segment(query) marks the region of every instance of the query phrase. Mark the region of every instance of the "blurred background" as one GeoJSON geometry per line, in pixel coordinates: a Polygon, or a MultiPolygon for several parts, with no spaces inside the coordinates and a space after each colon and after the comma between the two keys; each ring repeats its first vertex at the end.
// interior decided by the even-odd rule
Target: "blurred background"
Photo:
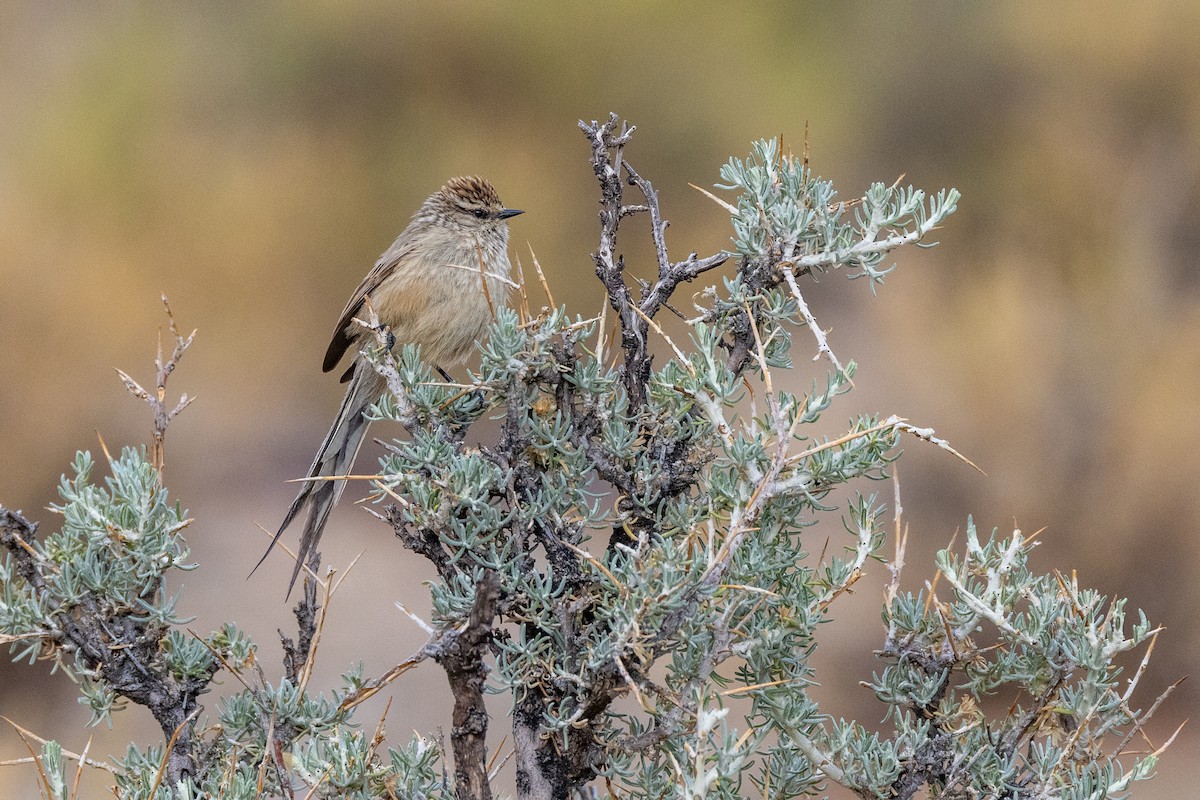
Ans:
{"type": "MultiPolygon", "coordinates": [[[[507,205],[529,211],[512,224],[512,252],[528,266],[535,251],[559,302],[586,316],[599,310],[603,291],[592,275],[598,195],[577,121],[617,112],[639,126],[627,158],[659,188],[676,258],[729,245],[727,215],[687,185],[711,186],[729,155],[744,156],[752,139],[779,136],[799,152],[807,129],[812,167],[852,198],[874,180],[961,189],[964,198],[933,249],[904,251],[879,296],[835,273],[810,286],[807,298],[840,358],[858,360],[857,391],[828,414],[834,428],[866,409],[931,426],[989,473],[986,479],[940,451],[909,441],[899,473],[911,535],[906,582],[914,589],[933,574],[932,556],[972,514],[982,530],[1044,529],[1036,569],[1077,570],[1082,584],[1122,597],[1166,628],[1140,692],[1141,707],[1193,668],[1200,641],[1200,495],[1194,487],[1200,444],[1200,268],[1200,4],[1181,2],[715,4],[708,9],[616,0],[602,4],[233,3],[129,5],[5,4],[0,10],[0,501],[53,528],[57,481],[77,450],[148,442],[150,414],[119,385],[114,366],[149,382],[165,291],[182,328],[200,330],[169,389],[199,396],[168,432],[166,483],[194,518],[189,539],[201,569],[188,574],[181,608],[205,631],[232,617],[256,637],[264,663],[278,665],[277,628],[295,629],[283,597],[290,566],[282,553],[245,580],[283,514],[340,400],[341,386],[319,366],[333,323],[351,291],[422,200],[449,176],[475,172],[491,178],[507,205]]],[[[425,613],[427,571],[366,513],[343,501],[322,544],[328,564],[342,565],[366,551],[332,607],[317,676],[328,687],[357,658],[378,675],[424,642],[393,601],[425,613]]],[[[0,665],[0,712],[78,753],[88,740],[72,684],[45,667],[0,665]]],[[[856,682],[870,676],[880,625],[832,623],[823,634],[818,677],[831,712],[878,723],[884,708],[856,682]]],[[[449,725],[449,692],[435,667],[403,676],[388,724],[396,740],[449,725]]],[[[1176,798],[1195,785],[1200,733],[1187,728],[1136,798],[1176,798]]],[[[95,732],[92,755],[122,754],[127,741],[160,742],[149,715],[134,707],[95,732]]],[[[1148,727],[1155,746],[1198,708],[1196,682],[1183,684],[1148,727]]],[[[835,618],[877,620],[882,575],[873,573],[835,618]]],[[[30,797],[37,790],[32,767],[0,770],[0,797],[30,797]]],[[[797,333],[797,386],[825,373],[805,332],[797,333]]],[[[647,269],[646,223],[621,228],[633,269],[647,269]]],[[[19,738],[0,731],[0,760],[26,755],[19,738]]]]}

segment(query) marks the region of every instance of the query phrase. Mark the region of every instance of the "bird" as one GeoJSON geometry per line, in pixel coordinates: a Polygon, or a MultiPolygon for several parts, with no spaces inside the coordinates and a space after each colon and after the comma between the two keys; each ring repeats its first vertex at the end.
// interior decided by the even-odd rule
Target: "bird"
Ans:
{"type": "Polygon", "coordinates": [[[355,321],[369,302],[394,345],[419,344],[423,360],[441,369],[463,362],[483,335],[493,316],[493,303],[504,303],[509,285],[508,220],[525,212],[504,206],[492,184],[477,175],[452,178],[424,201],[409,223],[363,279],[339,317],[323,360],[323,372],[334,370],[349,350],[354,355],[340,381],[349,385],[333,423],[320,446],[300,490],[255,570],[261,565],[287,529],[307,506],[308,513],[288,590],[289,597],[304,564],[319,541],[330,514],[345,486],[345,480],[320,480],[347,474],[360,448],[370,421],[367,415],[386,390],[386,383],[360,351],[374,339],[374,332],[355,321]]]}

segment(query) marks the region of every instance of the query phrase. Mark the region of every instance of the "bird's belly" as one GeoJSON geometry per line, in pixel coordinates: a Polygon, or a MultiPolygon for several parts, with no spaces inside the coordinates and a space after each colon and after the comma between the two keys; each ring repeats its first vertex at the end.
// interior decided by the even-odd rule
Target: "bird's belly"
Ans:
{"type": "Polygon", "coordinates": [[[493,309],[505,304],[506,285],[490,279],[486,295],[479,274],[444,266],[433,271],[433,277],[381,285],[372,300],[377,310],[386,309],[389,313],[379,313],[381,322],[389,326],[396,338],[398,348],[407,343],[420,344],[422,359],[427,363],[445,367],[463,361],[470,353],[493,318],[493,309]]]}

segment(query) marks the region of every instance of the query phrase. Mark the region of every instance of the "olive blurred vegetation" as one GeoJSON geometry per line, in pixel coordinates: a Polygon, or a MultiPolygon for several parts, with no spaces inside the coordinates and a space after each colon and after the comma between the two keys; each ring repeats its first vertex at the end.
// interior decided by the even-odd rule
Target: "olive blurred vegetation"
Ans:
{"type": "MultiPolygon", "coordinates": [[[[899,467],[911,540],[906,580],[932,577],[932,556],[971,512],[982,527],[1047,528],[1036,562],[1123,597],[1164,625],[1142,703],[1193,668],[1200,645],[1200,492],[1195,488],[1200,429],[1200,167],[1200,4],[1150,0],[1140,3],[647,4],[618,0],[602,4],[501,3],[7,4],[0,8],[0,367],[0,501],[54,527],[47,505],[75,450],[147,441],[147,410],[123,392],[113,367],[149,380],[164,291],[182,327],[200,329],[172,389],[200,396],[168,433],[166,483],[196,519],[189,533],[197,562],[181,605],[204,631],[233,616],[256,637],[269,670],[277,663],[273,629],[290,624],[282,596],[290,568],[282,556],[243,580],[281,516],[340,398],[336,379],[318,370],[327,337],[348,294],[424,198],[452,174],[486,174],[508,205],[529,211],[513,223],[513,253],[529,271],[535,253],[559,302],[584,315],[598,311],[603,292],[593,277],[597,194],[576,120],[617,112],[640,126],[628,157],[660,190],[673,248],[712,252],[728,245],[728,216],[687,184],[713,185],[720,164],[759,137],[778,135],[796,152],[807,142],[814,170],[854,195],[873,179],[961,189],[964,198],[935,250],[907,254],[877,298],[862,284],[827,277],[808,298],[839,356],[861,364],[846,417],[861,407],[931,425],[990,474],[984,479],[933,448],[911,448],[899,467]]],[[[360,657],[375,674],[404,658],[424,637],[391,603],[425,609],[422,566],[387,537],[387,529],[346,501],[332,519],[325,561],[340,566],[366,551],[331,614],[320,660],[329,679],[360,657]]],[[[0,712],[78,752],[88,739],[72,685],[46,667],[0,666],[0,712]]],[[[857,681],[870,675],[883,628],[833,625],[818,655],[836,711],[869,722],[882,710],[857,681]]],[[[400,732],[449,724],[442,675],[418,671],[399,681],[389,726],[400,732]]],[[[1187,729],[1138,798],[1172,797],[1194,782],[1200,735],[1187,729]]],[[[92,755],[120,754],[131,737],[154,742],[149,716],[133,709],[96,734],[92,755]]],[[[1198,708],[1196,688],[1185,683],[1150,726],[1155,745],[1198,708]]],[[[25,797],[36,790],[31,767],[0,771],[0,797],[25,797]]],[[[842,611],[877,619],[879,574],[842,611]]],[[[0,733],[0,759],[26,755],[18,737],[0,733]]],[[[626,232],[623,246],[635,270],[649,251],[626,232]]]]}

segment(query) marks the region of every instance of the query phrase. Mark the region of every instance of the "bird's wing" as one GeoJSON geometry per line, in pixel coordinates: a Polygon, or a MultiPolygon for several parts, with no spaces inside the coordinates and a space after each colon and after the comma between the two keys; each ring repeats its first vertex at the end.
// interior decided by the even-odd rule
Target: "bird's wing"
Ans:
{"type": "MultiPolygon", "coordinates": [[[[325,355],[322,368],[324,372],[329,372],[335,367],[358,336],[359,326],[353,320],[362,310],[365,298],[374,293],[382,283],[395,274],[397,267],[408,248],[394,245],[377,262],[364,278],[344,309],[337,323],[325,355]]],[[[341,379],[344,383],[349,377],[349,372],[341,379]]]]}

